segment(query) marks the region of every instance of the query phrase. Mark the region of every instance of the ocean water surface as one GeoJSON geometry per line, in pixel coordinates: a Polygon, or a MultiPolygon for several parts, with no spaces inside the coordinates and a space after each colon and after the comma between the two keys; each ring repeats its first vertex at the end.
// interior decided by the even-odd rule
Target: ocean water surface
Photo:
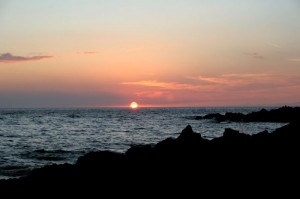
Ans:
{"type": "Polygon", "coordinates": [[[219,113],[232,112],[249,113],[254,111],[258,111],[262,108],[269,110],[275,107],[253,107],[215,108],[211,108],[140,108],[136,110],[132,110],[128,108],[66,109],[0,109],[0,179],[23,176],[27,174],[31,169],[54,163],[58,164],[65,163],[75,163],[78,157],[90,151],[105,150],[109,150],[119,152],[125,152],[132,144],[143,144],[156,143],[168,137],[172,137],[176,138],[184,127],[190,124],[195,132],[201,133],[204,138],[210,139],[222,136],[225,128],[232,128],[241,132],[249,134],[253,134],[266,130],[271,132],[285,123],[260,123],[256,122],[244,123],[231,122],[217,123],[212,120],[195,120],[195,116],[203,116],[210,113],[219,113]]]}

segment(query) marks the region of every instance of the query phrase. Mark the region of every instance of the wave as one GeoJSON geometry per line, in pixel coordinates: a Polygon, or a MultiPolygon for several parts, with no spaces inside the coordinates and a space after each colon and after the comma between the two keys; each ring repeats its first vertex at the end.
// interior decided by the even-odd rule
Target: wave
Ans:
{"type": "Polygon", "coordinates": [[[29,152],[24,153],[23,152],[22,157],[28,159],[32,159],[48,161],[63,161],[68,159],[72,157],[77,154],[81,154],[85,152],[83,151],[76,151],[58,150],[51,150],[39,149],[29,152]]]}
{"type": "Polygon", "coordinates": [[[10,178],[11,177],[16,177],[28,175],[32,169],[31,167],[23,165],[3,165],[5,166],[0,166],[0,179],[10,178]]]}

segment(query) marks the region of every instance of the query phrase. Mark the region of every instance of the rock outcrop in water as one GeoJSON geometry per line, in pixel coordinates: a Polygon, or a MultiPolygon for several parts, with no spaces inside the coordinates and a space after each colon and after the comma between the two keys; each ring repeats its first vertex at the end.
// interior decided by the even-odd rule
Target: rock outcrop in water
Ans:
{"type": "Polygon", "coordinates": [[[146,193],[168,192],[166,187],[171,187],[170,192],[183,191],[189,190],[190,194],[199,190],[218,189],[226,187],[226,189],[245,189],[249,191],[258,191],[258,187],[270,186],[277,187],[290,185],[293,180],[299,180],[299,157],[300,146],[299,142],[300,128],[300,123],[295,121],[270,133],[266,131],[253,135],[243,134],[231,129],[225,129],[224,136],[210,140],[202,138],[200,134],[194,132],[189,124],[176,139],[168,138],[154,145],[143,145],[133,146],[124,153],[118,153],[106,151],[91,152],[79,158],[75,164],[52,165],[33,170],[30,175],[18,179],[0,180],[0,190],[12,193],[36,193],[36,191],[43,191],[50,194],[62,191],[66,193],[107,193],[111,196],[117,196],[121,193],[134,194],[137,190],[146,193]]]}
{"type": "Polygon", "coordinates": [[[269,111],[265,109],[261,109],[260,111],[247,114],[237,113],[228,112],[224,115],[217,113],[210,114],[203,116],[197,116],[195,119],[199,120],[204,119],[213,119],[217,121],[218,122],[230,121],[235,122],[281,122],[285,123],[290,122],[299,118],[300,118],[300,107],[289,107],[285,106],[277,109],[273,109],[269,111]]]}

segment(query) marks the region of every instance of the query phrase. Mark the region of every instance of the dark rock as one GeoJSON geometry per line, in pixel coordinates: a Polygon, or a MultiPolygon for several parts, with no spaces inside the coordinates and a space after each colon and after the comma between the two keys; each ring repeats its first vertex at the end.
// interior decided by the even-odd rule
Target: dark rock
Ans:
{"type": "Polygon", "coordinates": [[[104,167],[108,167],[113,164],[114,165],[121,163],[121,160],[122,162],[124,158],[124,154],[108,151],[100,151],[96,152],[91,152],[86,154],[86,155],[79,157],[76,163],[76,166],[86,169],[104,167]]]}
{"type": "Polygon", "coordinates": [[[125,154],[127,157],[131,157],[138,158],[136,157],[142,158],[146,158],[151,155],[153,147],[151,144],[146,144],[148,145],[139,144],[141,145],[135,145],[130,147],[125,153],[125,154]]]}
{"type": "Polygon", "coordinates": [[[287,123],[293,121],[298,119],[296,118],[300,118],[300,107],[289,107],[286,106],[275,109],[269,111],[265,109],[261,109],[260,111],[247,114],[235,113],[228,112],[223,115],[222,115],[218,113],[209,114],[202,117],[200,116],[195,118],[199,120],[202,119],[213,119],[217,121],[218,122],[230,121],[237,122],[276,122],[287,123]]]}
{"type": "MultiPolygon", "coordinates": [[[[201,116],[196,116],[195,118],[196,120],[200,120],[204,118],[201,116]]],[[[1,118],[0,117],[0,119],[1,119],[1,118]]]]}
{"type": "Polygon", "coordinates": [[[201,134],[196,133],[193,131],[191,126],[189,125],[188,124],[186,128],[182,130],[181,134],[178,136],[177,140],[189,141],[193,141],[195,140],[197,141],[202,140],[201,134]]]}
{"type": "Polygon", "coordinates": [[[222,137],[209,140],[202,138],[200,134],[194,132],[189,124],[176,139],[168,138],[154,145],[139,145],[133,146],[124,153],[118,153],[107,151],[91,152],[79,158],[76,164],[52,165],[33,170],[27,177],[8,180],[0,180],[0,189],[9,190],[20,190],[24,189],[30,192],[41,190],[46,192],[69,191],[89,193],[107,193],[111,195],[119,193],[132,195],[138,191],[145,193],[154,193],[162,190],[167,193],[166,185],[172,187],[172,194],[179,190],[199,193],[199,189],[207,190],[212,186],[215,190],[224,187],[230,188],[234,187],[239,189],[252,186],[251,192],[259,192],[255,185],[265,185],[274,186],[292,184],[287,178],[292,177],[297,180],[299,176],[299,165],[298,160],[300,148],[299,141],[300,123],[295,121],[270,133],[266,131],[253,135],[242,134],[232,129],[226,129],[222,137]],[[197,189],[190,189],[196,185],[197,189]]]}
{"type": "Polygon", "coordinates": [[[215,114],[209,114],[204,116],[203,119],[213,119],[219,122],[224,121],[225,120],[224,115],[222,115],[218,113],[213,113],[215,114]]]}

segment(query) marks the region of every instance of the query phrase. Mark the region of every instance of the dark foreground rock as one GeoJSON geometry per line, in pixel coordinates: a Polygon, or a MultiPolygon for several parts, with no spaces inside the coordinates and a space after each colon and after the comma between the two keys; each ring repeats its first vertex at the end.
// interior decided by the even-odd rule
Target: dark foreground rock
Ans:
{"type": "Polygon", "coordinates": [[[204,119],[213,119],[217,121],[218,122],[230,121],[235,122],[280,122],[285,123],[290,122],[296,120],[300,117],[300,107],[289,107],[285,106],[277,109],[273,109],[269,111],[265,109],[261,109],[260,111],[247,114],[237,113],[228,112],[224,115],[217,113],[209,114],[202,117],[203,116],[197,116],[195,119],[199,120],[204,119]]]}
{"type": "Polygon", "coordinates": [[[131,196],[141,192],[148,195],[162,192],[174,195],[180,192],[198,194],[202,191],[221,190],[225,189],[230,192],[245,191],[251,193],[266,190],[276,193],[276,189],[281,190],[285,187],[290,188],[289,192],[297,190],[298,186],[293,182],[299,182],[299,147],[300,123],[295,121],[270,133],[266,131],[253,135],[247,135],[231,129],[226,129],[222,137],[209,140],[202,138],[200,134],[194,132],[189,124],[176,139],[168,138],[154,145],[141,145],[133,146],[124,153],[118,153],[106,151],[91,152],[79,158],[75,164],[52,165],[33,170],[30,175],[18,179],[0,180],[0,188],[2,192],[13,194],[35,193],[52,194],[60,193],[75,194],[79,193],[106,194],[110,196],[115,196],[127,194],[131,196]]]}

